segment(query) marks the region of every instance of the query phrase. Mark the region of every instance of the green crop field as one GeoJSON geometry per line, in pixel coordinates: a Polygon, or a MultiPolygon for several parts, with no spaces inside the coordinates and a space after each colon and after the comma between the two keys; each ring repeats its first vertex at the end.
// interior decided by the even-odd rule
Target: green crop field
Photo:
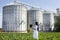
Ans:
{"type": "MultiPolygon", "coordinates": [[[[1,33],[0,34],[0,40],[35,40],[37,39],[33,39],[33,33],[17,33],[7,32],[3,32],[1,33]]],[[[40,32],[39,35],[39,40],[60,40],[60,32],[40,32]]]]}

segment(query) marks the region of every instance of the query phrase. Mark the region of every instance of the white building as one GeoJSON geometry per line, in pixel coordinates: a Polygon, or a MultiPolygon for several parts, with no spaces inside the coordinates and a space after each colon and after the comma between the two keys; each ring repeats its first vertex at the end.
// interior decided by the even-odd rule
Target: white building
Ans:
{"type": "Polygon", "coordinates": [[[9,32],[13,32],[11,31],[16,32],[27,32],[27,9],[24,5],[14,2],[16,3],[9,4],[3,7],[3,22],[2,27],[3,31],[9,32]]]}
{"type": "Polygon", "coordinates": [[[27,32],[27,27],[31,27],[29,26],[32,25],[34,26],[36,21],[37,23],[38,21],[39,27],[39,31],[49,31],[51,29],[52,32],[54,28],[54,24],[56,21],[56,16],[58,16],[60,13],[60,9],[58,7],[57,12],[57,13],[50,11],[40,9],[42,8],[38,8],[32,7],[31,9],[27,10],[26,5],[14,2],[13,4],[9,4],[3,7],[3,22],[2,27],[3,31],[7,31],[5,32],[9,31],[20,32],[27,32]],[[56,14],[57,14],[58,15],[56,15],[56,14]]]}
{"type": "Polygon", "coordinates": [[[38,21],[39,27],[40,30],[38,31],[51,31],[49,30],[53,31],[54,27],[54,24],[56,20],[56,18],[57,14],[56,16],[57,13],[50,11],[44,10],[37,8],[32,7],[29,11],[28,9],[28,28],[31,24],[32,25],[34,26],[36,21],[37,23],[38,21]]]}

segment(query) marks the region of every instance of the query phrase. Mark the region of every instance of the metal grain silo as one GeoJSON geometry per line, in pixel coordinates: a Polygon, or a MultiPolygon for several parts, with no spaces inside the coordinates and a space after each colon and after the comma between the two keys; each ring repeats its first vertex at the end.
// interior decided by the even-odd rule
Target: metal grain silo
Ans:
{"type": "Polygon", "coordinates": [[[60,8],[57,8],[56,10],[58,15],[60,15],[60,8]]]}
{"type": "Polygon", "coordinates": [[[50,11],[44,11],[43,18],[43,31],[51,31],[52,30],[53,32],[54,26],[54,12],[50,11]]]}
{"type": "Polygon", "coordinates": [[[31,25],[35,26],[33,25],[35,25],[35,21],[36,23],[37,21],[40,26],[40,30],[42,30],[43,19],[43,15],[42,11],[38,8],[36,8],[32,7],[29,11],[28,9],[27,17],[28,15],[27,20],[28,18],[28,27],[31,25]]]}
{"type": "Polygon", "coordinates": [[[55,13],[51,12],[50,17],[50,26],[52,32],[54,29],[54,14],[55,13]]]}
{"type": "Polygon", "coordinates": [[[50,13],[48,12],[44,12],[43,17],[43,31],[49,31],[50,29],[50,13]]]}
{"type": "Polygon", "coordinates": [[[24,5],[16,3],[12,3],[14,4],[10,4],[3,7],[3,24],[2,25],[3,31],[9,31],[10,33],[10,31],[23,32],[27,32],[27,9],[24,5]]]}

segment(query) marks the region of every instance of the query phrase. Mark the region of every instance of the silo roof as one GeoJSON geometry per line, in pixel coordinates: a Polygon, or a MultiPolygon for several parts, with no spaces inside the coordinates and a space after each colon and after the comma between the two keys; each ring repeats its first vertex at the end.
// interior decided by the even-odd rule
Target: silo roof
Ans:
{"type": "Polygon", "coordinates": [[[15,5],[24,5],[22,3],[14,2],[10,3],[9,3],[4,6],[15,5]]]}
{"type": "Polygon", "coordinates": [[[54,13],[56,12],[44,10],[44,13],[54,13]]]}
{"type": "Polygon", "coordinates": [[[33,7],[29,10],[40,10],[40,8],[33,7]]]}

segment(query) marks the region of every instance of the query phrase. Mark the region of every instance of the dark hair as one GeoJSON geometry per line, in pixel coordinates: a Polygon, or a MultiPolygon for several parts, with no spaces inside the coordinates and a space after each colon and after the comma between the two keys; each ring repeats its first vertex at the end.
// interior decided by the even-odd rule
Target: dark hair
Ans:
{"type": "Polygon", "coordinates": [[[38,22],[35,22],[36,25],[38,25],[38,22]]]}
{"type": "Polygon", "coordinates": [[[32,28],[32,24],[30,24],[30,28],[32,28]]]}

